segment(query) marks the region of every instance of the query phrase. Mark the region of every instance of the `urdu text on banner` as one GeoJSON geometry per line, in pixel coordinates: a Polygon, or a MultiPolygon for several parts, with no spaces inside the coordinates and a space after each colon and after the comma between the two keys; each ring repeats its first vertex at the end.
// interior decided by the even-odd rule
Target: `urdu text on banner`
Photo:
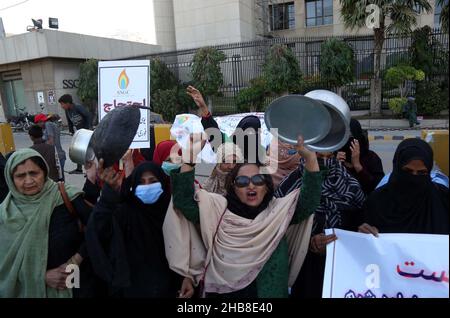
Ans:
{"type": "Polygon", "coordinates": [[[369,234],[351,232],[335,229],[328,229],[325,234],[335,233],[338,239],[327,246],[327,252],[323,291],[323,298],[449,298],[449,235],[409,234],[379,234],[379,238],[369,234]]]}

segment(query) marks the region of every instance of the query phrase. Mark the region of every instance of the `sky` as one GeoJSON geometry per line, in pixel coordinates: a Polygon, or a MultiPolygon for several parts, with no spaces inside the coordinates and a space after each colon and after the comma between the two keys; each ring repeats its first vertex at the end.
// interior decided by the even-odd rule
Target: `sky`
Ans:
{"type": "Polygon", "coordinates": [[[48,17],[59,18],[59,30],[69,32],[121,39],[156,44],[156,37],[154,27],[153,0],[0,0],[0,13],[6,34],[14,34],[27,33],[26,28],[33,25],[31,19],[42,19],[44,29],[48,29],[48,17]]]}

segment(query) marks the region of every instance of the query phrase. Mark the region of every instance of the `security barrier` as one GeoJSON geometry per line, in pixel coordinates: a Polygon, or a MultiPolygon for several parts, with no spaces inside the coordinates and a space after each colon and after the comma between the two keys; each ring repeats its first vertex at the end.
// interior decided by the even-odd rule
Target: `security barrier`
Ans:
{"type": "Polygon", "coordinates": [[[12,151],[15,151],[15,148],[14,139],[11,127],[9,123],[0,123],[0,152],[4,155],[12,151]]]}
{"type": "Polygon", "coordinates": [[[448,176],[449,174],[449,130],[422,130],[422,138],[430,144],[433,150],[434,154],[434,159],[436,163],[442,171],[448,176]]]}

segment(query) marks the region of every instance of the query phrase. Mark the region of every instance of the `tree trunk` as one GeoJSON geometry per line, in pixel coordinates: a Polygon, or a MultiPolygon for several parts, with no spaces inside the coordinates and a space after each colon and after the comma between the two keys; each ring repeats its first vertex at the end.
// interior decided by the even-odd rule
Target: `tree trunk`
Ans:
{"type": "Polygon", "coordinates": [[[380,28],[374,29],[374,59],[375,57],[374,64],[374,84],[372,93],[375,95],[371,99],[370,112],[377,115],[381,114],[382,92],[381,77],[380,79],[381,71],[381,56],[385,37],[384,18],[382,18],[380,22],[380,28]]]}
{"type": "Polygon", "coordinates": [[[212,97],[210,96],[207,97],[208,103],[208,109],[211,114],[212,114],[212,97]]]}

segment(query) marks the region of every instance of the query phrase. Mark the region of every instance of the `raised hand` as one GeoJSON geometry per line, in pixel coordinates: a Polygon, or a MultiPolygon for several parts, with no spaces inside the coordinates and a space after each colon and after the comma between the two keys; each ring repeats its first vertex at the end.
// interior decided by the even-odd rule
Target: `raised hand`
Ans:
{"type": "Polygon", "coordinates": [[[202,150],[207,141],[207,137],[205,133],[192,133],[194,134],[190,134],[189,141],[187,147],[187,148],[182,150],[182,154],[183,162],[186,163],[195,163],[199,154],[202,150]]]}
{"type": "Polygon", "coordinates": [[[187,94],[192,97],[194,101],[198,107],[201,111],[202,112],[202,116],[204,116],[208,115],[209,111],[207,106],[202,95],[199,90],[192,86],[188,86],[187,89],[187,94]]]}
{"type": "Polygon", "coordinates": [[[363,168],[360,162],[360,148],[359,141],[356,139],[354,139],[351,144],[350,148],[352,153],[351,158],[352,163],[353,167],[356,171],[357,172],[359,172],[364,169],[363,168]]]}
{"type": "Polygon", "coordinates": [[[103,167],[104,163],[104,159],[100,159],[98,168],[99,176],[102,181],[106,183],[114,190],[118,192],[120,191],[120,188],[122,183],[123,177],[121,173],[120,172],[116,172],[112,166],[105,169],[103,167]]]}
{"type": "Polygon", "coordinates": [[[317,159],[317,156],[315,152],[308,149],[305,145],[303,136],[298,136],[297,142],[296,149],[300,156],[305,159],[305,168],[309,171],[313,172],[314,171],[320,171],[317,159]]]}

